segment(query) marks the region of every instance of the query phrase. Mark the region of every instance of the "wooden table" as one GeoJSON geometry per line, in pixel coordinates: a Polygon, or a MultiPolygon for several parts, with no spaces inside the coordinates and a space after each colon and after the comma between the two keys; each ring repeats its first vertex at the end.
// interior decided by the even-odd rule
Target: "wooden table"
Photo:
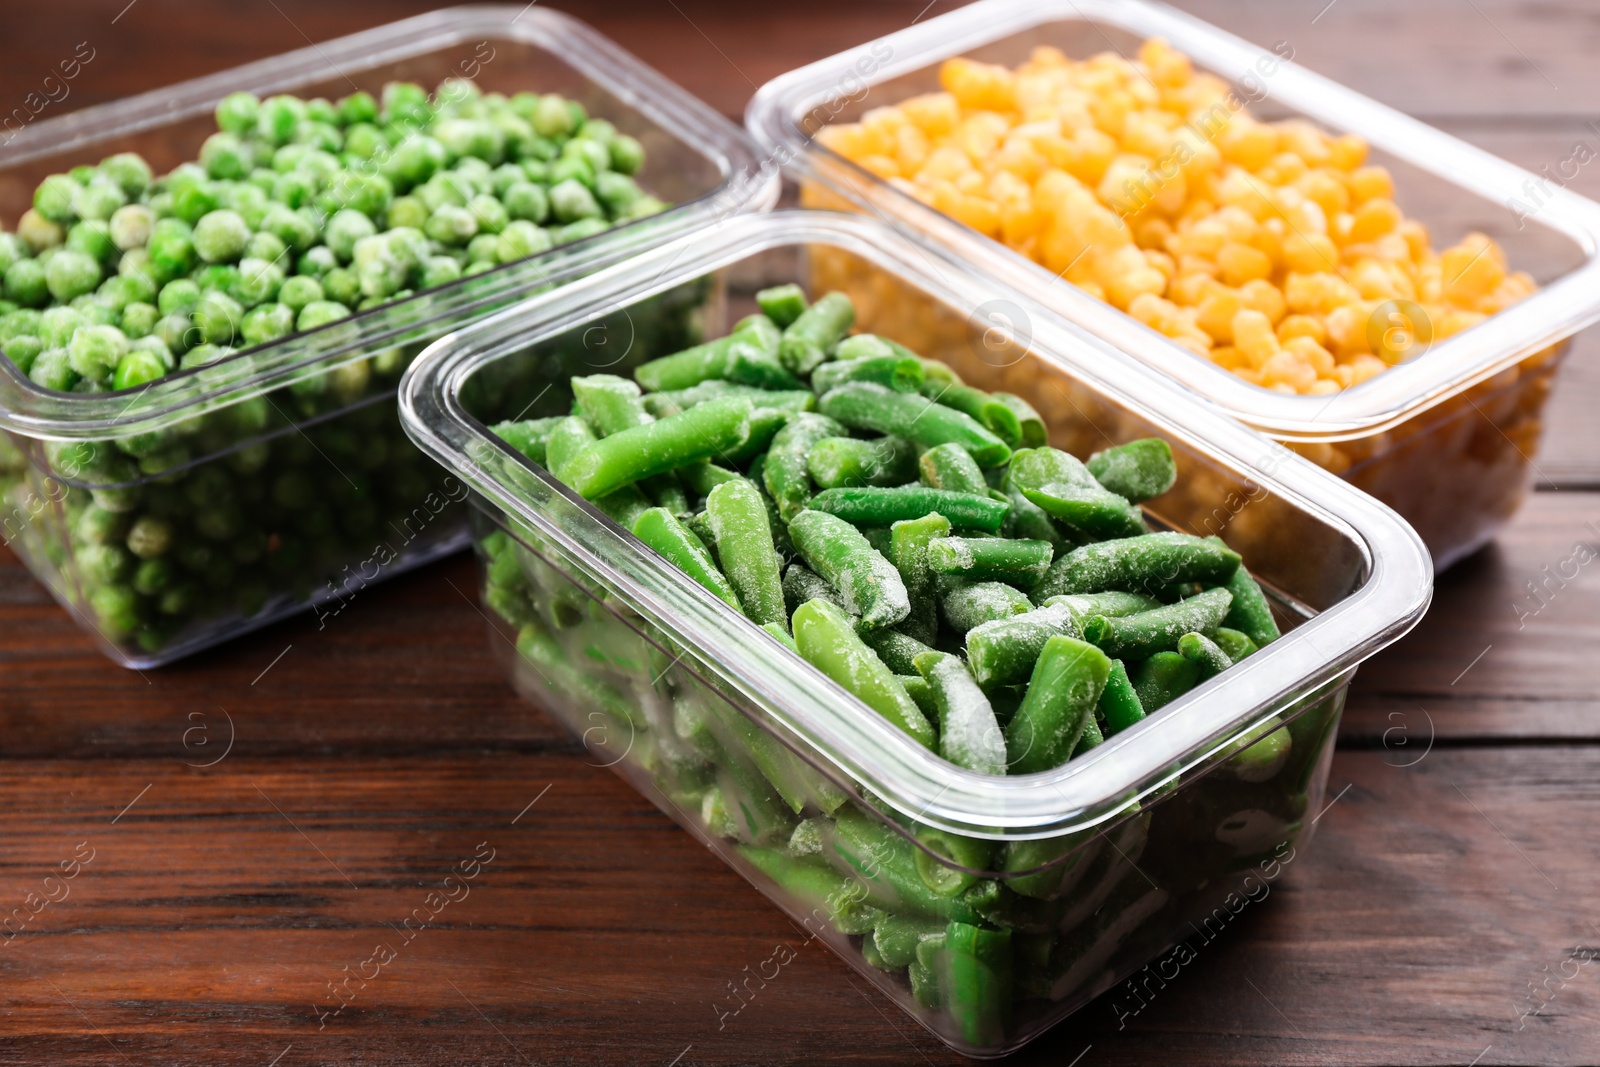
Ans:
{"type": "MultiPolygon", "coordinates": [[[[109,665],[9,554],[0,554],[0,910],[9,911],[60,861],[89,856],[66,899],[46,907],[0,955],[0,1063],[538,1063],[703,1064],[960,1062],[824,950],[811,945],[740,1014],[720,1028],[712,1005],[745,967],[802,938],[786,919],[535,710],[514,698],[491,660],[468,559],[456,558],[370,591],[324,629],[296,619],[166,670],[136,674],[109,665]],[[335,1018],[329,991],[480,842],[495,856],[483,875],[335,1018]]],[[[1598,534],[1600,469],[1592,421],[1600,380],[1594,332],[1580,338],[1553,409],[1537,493],[1498,544],[1441,578],[1434,609],[1414,634],[1361,669],[1332,768],[1329,810],[1310,858],[1120,1033],[1105,1001],[1093,1005],[1016,1057],[1022,1063],[1581,1064],[1600,1058],[1600,686],[1600,581],[1586,569],[1523,626],[1516,611],[1529,581],[1598,534]]],[[[1302,62],[1535,169],[1598,139],[1588,120],[1600,86],[1600,24],[1581,0],[1186,0],[1184,7],[1262,43],[1291,39],[1302,62]]],[[[431,6],[424,2],[55,2],[6,15],[0,102],[20,100],[55,60],[86,39],[96,50],[61,109],[124,95],[376,24],[431,6]]],[[[568,6],[732,117],[769,76],[912,22],[925,2],[739,5],[656,0],[568,6]]],[[[1573,185],[1600,194],[1600,169],[1589,167],[1573,185]]]]}

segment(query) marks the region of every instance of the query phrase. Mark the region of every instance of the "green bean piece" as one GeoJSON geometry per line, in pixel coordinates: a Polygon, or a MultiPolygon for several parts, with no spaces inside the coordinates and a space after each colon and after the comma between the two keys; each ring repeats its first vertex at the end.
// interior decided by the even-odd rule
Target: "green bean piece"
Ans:
{"type": "Polygon", "coordinates": [[[717,486],[733,480],[743,480],[743,477],[736,472],[706,461],[685,465],[676,472],[676,476],[683,486],[698,498],[704,498],[717,486]]]}
{"type": "Polygon", "coordinates": [[[928,566],[936,573],[964,578],[974,581],[999,581],[1024,589],[1031,588],[1041,580],[1051,565],[1053,547],[1050,542],[1041,540],[1015,540],[1000,538],[978,538],[944,537],[928,545],[928,566]]]}
{"type": "Polygon", "coordinates": [[[1048,447],[1019,449],[1014,454],[1005,476],[1007,482],[1025,489],[1054,484],[1061,484],[1086,488],[1100,488],[1086,466],[1074,456],[1062,450],[1048,447]]]}
{"type": "Polygon", "coordinates": [[[582,418],[567,415],[550,428],[545,437],[546,469],[565,484],[569,484],[561,475],[561,469],[575,457],[597,440],[593,430],[582,418]]]}
{"type": "Polygon", "coordinates": [[[762,315],[744,318],[727,336],[640,365],[634,372],[635,380],[649,392],[684,390],[711,379],[726,379],[734,383],[771,389],[796,390],[804,388],[804,383],[779,364],[771,347],[775,334],[773,324],[762,315]]]}
{"type": "Polygon", "coordinates": [[[1011,449],[1002,439],[963,412],[935,403],[922,396],[902,393],[868,382],[848,382],[823,394],[819,402],[819,410],[850,427],[905,437],[923,451],[945,443],[956,443],[966,448],[980,467],[1001,466],[1011,457],[1011,449]]]}
{"type": "Polygon", "coordinates": [[[1009,1022],[1012,999],[1013,952],[1012,931],[989,929],[954,921],[948,924],[939,973],[941,997],[946,1010],[955,1021],[965,1042],[972,1046],[985,1047],[1003,1043],[1009,1022]]]}
{"type": "MultiPolygon", "coordinates": [[[[924,370],[917,360],[891,354],[839,360],[822,364],[811,375],[812,390],[819,396],[847,382],[865,382],[877,384],[897,392],[917,393],[924,380],[924,370]]],[[[860,337],[869,335],[858,335],[847,340],[846,344],[860,337]]]]}
{"type": "Polygon", "coordinates": [[[930,1011],[939,1010],[943,1004],[942,994],[939,987],[938,968],[945,941],[945,932],[941,930],[936,934],[922,939],[917,946],[916,957],[908,967],[908,976],[913,997],[919,1006],[930,1011]]]}
{"type": "Polygon", "coordinates": [[[669,511],[658,506],[643,511],[633,523],[633,534],[700,584],[735,609],[742,610],[740,601],[732,585],[717,567],[704,543],[669,511]]]}
{"type": "Polygon", "coordinates": [[[1216,631],[1212,639],[1228,657],[1231,663],[1237,663],[1257,651],[1258,647],[1248,636],[1241,632],[1221,625],[1216,631]]]}
{"type": "Polygon", "coordinates": [[[925,679],[919,675],[906,675],[896,674],[896,678],[906,690],[918,707],[931,722],[938,718],[938,706],[931,687],[925,679]]]}
{"type": "Polygon", "coordinates": [[[783,574],[782,587],[786,606],[791,615],[801,604],[814,599],[826,600],[844,609],[843,599],[834,588],[802,563],[796,562],[790,564],[783,574]]]}
{"type": "Polygon", "coordinates": [[[642,401],[645,409],[658,418],[673,414],[709,400],[732,396],[747,398],[755,409],[774,408],[789,411],[809,411],[815,409],[816,395],[808,390],[779,390],[739,384],[719,379],[712,379],[684,389],[644,394],[642,401]]]}
{"type": "Polygon", "coordinates": [[[766,453],[776,435],[788,422],[791,413],[782,409],[772,408],[754,408],[751,415],[749,436],[744,443],[729,450],[721,458],[728,464],[735,465],[747,463],[766,453]]]}
{"type": "Polygon", "coordinates": [[[891,723],[925,747],[932,749],[936,739],[935,730],[889,669],[858,636],[845,612],[827,601],[813,600],[801,606],[794,614],[792,630],[800,655],[891,723]]]}
{"type": "Polygon", "coordinates": [[[1005,844],[997,869],[1007,872],[1033,872],[1006,878],[1006,885],[1015,892],[1034,899],[1053,900],[1074,888],[1085,875],[1101,851],[1104,843],[1099,832],[1091,830],[1050,838],[1011,841],[1005,844]]]}
{"type": "Polygon", "coordinates": [[[896,675],[919,675],[914,664],[917,656],[934,650],[930,646],[897,629],[866,631],[860,635],[863,640],[896,675]]]}
{"type": "Polygon", "coordinates": [[[860,333],[845,337],[835,346],[833,354],[834,362],[846,362],[867,358],[883,358],[910,359],[919,364],[916,374],[918,380],[925,376],[916,357],[903,352],[893,342],[874,334],[860,333]]]}
{"type": "Polygon", "coordinates": [[[910,613],[899,625],[899,631],[929,645],[938,637],[938,602],[934,576],[928,564],[928,546],[934,540],[948,535],[951,529],[949,521],[936,512],[917,519],[897,521],[890,528],[890,543],[888,556],[904,582],[910,604],[910,613]]]}
{"type": "Polygon", "coordinates": [[[919,827],[914,834],[921,847],[915,855],[918,874],[929,889],[940,896],[955,896],[964,892],[977,882],[980,876],[974,872],[988,871],[1000,847],[997,842],[957,834],[931,827],[919,827]]]}
{"type": "Polygon", "coordinates": [[[713,532],[722,569],[737,595],[746,615],[759,624],[775,623],[782,626],[788,619],[782,585],[780,563],[775,549],[765,503],[753,484],[743,478],[723,483],[712,490],[706,499],[706,513],[713,532]]]}
{"type": "Polygon", "coordinates": [[[823,489],[845,487],[901,485],[915,476],[917,459],[914,447],[902,437],[883,437],[870,440],[846,437],[829,437],[817,442],[808,454],[807,463],[812,480],[823,489]]]}
{"type": "Polygon", "coordinates": [[[917,463],[922,483],[930,488],[989,496],[989,488],[982,471],[965,448],[956,443],[946,443],[927,450],[918,459],[917,463]]]}
{"type": "Polygon", "coordinates": [[[984,920],[961,896],[945,897],[930,891],[917,873],[915,855],[921,850],[903,835],[852,804],[838,810],[835,823],[835,832],[824,851],[829,860],[839,865],[867,891],[867,902],[886,911],[978,923],[984,920]]]}
{"type": "Polygon", "coordinates": [[[1052,483],[1036,489],[1023,487],[1024,496],[1052,517],[1089,536],[1100,538],[1121,538],[1135,536],[1148,531],[1140,510],[1121,497],[1097,486],[1090,488],[1052,483]]]}
{"type": "Polygon", "coordinates": [[[944,406],[964,413],[994,434],[1012,448],[1022,445],[1022,430],[1019,418],[1010,406],[986,392],[963,384],[935,381],[928,378],[920,389],[922,395],[944,406]]]}
{"type": "Polygon", "coordinates": [[[562,420],[561,416],[514,422],[500,422],[490,430],[531,462],[546,467],[546,441],[552,429],[562,420]]]}
{"type": "Polygon", "coordinates": [[[1146,438],[1126,443],[1092,454],[1085,465],[1103,487],[1133,503],[1138,503],[1154,498],[1172,488],[1177,478],[1176,466],[1171,448],[1167,441],[1157,438],[1146,438]]]}
{"type": "Polygon", "coordinates": [[[591,502],[599,510],[625,529],[630,529],[644,511],[649,510],[654,504],[637,486],[627,485],[591,502]]]}
{"type": "Polygon", "coordinates": [[[762,313],[781,329],[788,327],[807,309],[807,302],[804,292],[799,285],[790,283],[761,290],[756,293],[756,302],[762,313]]]}
{"type": "MultiPolygon", "coordinates": [[[[1226,581],[1226,587],[1234,599],[1223,625],[1244,634],[1258,647],[1264,647],[1281,636],[1269,603],[1259,584],[1241,563],[1226,581]]],[[[1214,536],[1206,538],[1208,542],[1227,548],[1220,538],[1214,536]]]]}
{"type": "Polygon", "coordinates": [[[847,522],[827,513],[807,509],[790,521],[788,530],[797,552],[807,565],[839,592],[847,609],[860,618],[862,627],[869,629],[891,626],[904,620],[911,610],[906,586],[894,566],[870,545],[864,536],[847,522]]]}
{"type": "Polygon", "coordinates": [[[917,485],[892,487],[837,488],[825,490],[812,498],[808,506],[815,510],[825,511],[855,525],[868,526],[891,526],[894,522],[918,518],[936,512],[947,518],[953,527],[995,533],[1002,527],[1009,505],[986,496],[933,489],[917,485]]]}
{"type": "Polygon", "coordinates": [[[719,716],[730,733],[763,777],[795,815],[800,814],[808,804],[814,804],[830,814],[849,799],[841,791],[766,729],[736,710],[724,706],[719,716]]]}
{"type": "Polygon", "coordinates": [[[795,859],[778,850],[740,844],[735,848],[743,858],[813,914],[820,910],[841,934],[866,934],[884,917],[880,910],[861,904],[857,884],[824,864],[811,858],[795,859]]]}
{"type": "Polygon", "coordinates": [[[952,764],[982,774],[1000,775],[1006,773],[1006,744],[989,701],[958,657],[938,652],[919,655],[915,664],[932,689],[939,712],[939,754],[952,764]]]}
{"type": "Polygon", "coordinates": [[[1028,401],[1014,394],[1003,392],[992,393],[992,398],[1009,408],[1018,421],[1021,437],[1021,448],[1038,448],[1047,444],[1048,436],[1047,428],[1041,415],[1028,401]]]}
{"type": "Polygon", "coordinates": [[[1133,673],[1133,684],[1140,703],[1146,714],[1150,714],[1192,689],[1199,682],[1200,668],[1198,664],[1175,652],[1160,652],[1138,664],[1133,673]]]}
{"type": "Polygon", "coordinates": [[[1201,582],[1214,585],[1229,582],[1239,567],[1239,556],[1223,545],[1182,533],[1160,532],[1079,546],[1058,558],[1033,594],[1041,599],[1064,594],[1095,593],[1112,590],[1156,595],[1175,582],[1201,582]]]}
{"type": "Polygon", "coordinates": [[[1070,610],[1076,623],[1092,615],[1104,615],[1110,617],[1118,617],[1131,615],[1161,607],[1162,602],[1148,595],[1115,591],[1099,593],[1084,593],[1053,596],[1043,600],[1045,604],[1062,604],[1070,610]]]}
{"type": "Polygon", "coordinates": [[[1176,650],[1186,658],[1198,664],[1201,668],[1200,676],[1203,681],[1222,672],[1232,665],[1232,661],[1226,652],[1208,637],[1200,633],[1188,633],[1179,638],[1176,650]]]}
{"type": "Polygon", "coordinates": [[[1175,651],[1182,635],[1192,632],[1210,635],[1222,622],[1233,599],[1225,588],[1216,588],[1170,605],[1127,616],[1117,617],[1096,614],[1085,619],[1080,623],[1084,638],[1114,658],[1145,659],[1159,652],[1175,651]]]}
{"type": "Polygon", "coordinates": [[[707,402],[676,415],[615,433],[590,444],[562,466],[557,475],[586,499],[594,499],[624,485],[698,461],[712,459],[744,444],[751,434],[752,407],[747,399],[730,398],[707,402]]]}
{"type": "Polygon", "coordinates": [[[781,624],[768,623],[762,625],[762,629],[790,651],[798,654],[798,649],[792,637],[788,632],[785,626],[781,624]]]}
{"type": "Polygon", "coordinates": [[[1005,731],[1005,747],[1011,774],[1028,774],[1056,768],[1070,759],[1095,711],[1111,669],[1111,660],[1097,647],[1069,636],[1057,635],[1048,639],[1039,655],[1021,704],[1005,731]]]}
{"type": "Polygon", "coordinates": [[[788,522],[805,507],[812,494],[812,485],[808,464],[809,451],[818,442],[826,438],[847,435],[847,428],[829,416],[808,412],[792,415],[773,438],[763,466],[763,481],[768,492],[775,502],[784,521],[788,522]]]}
{"type": "Polygon", "coordinates": [[[989,622],[1013,617],[1033,610],[1033,604],[1026,595],[1011,585],[995,581],[976,582],[959,579],[945,579],[939,583],[939,607],[940,615],[947,627],[957,635],[963,637],[974,628],[989,622]]]}
{"type": "Polygon", "coordinates": [[[1004,536],[1016,538],[1046,540],[1058,546],[1067,540],[1064,533],[1044,510],[1027,498],[1020,488],[1010,483],[1008,479],[1000,491],[1011,506],[1001,532],[1004,536]]]}
{"type": "Polygon", "coordinates": [[[1081,755],[1104,742],[1104,737],[1096,717],[1092,714],[1086,721],[1083,735],[1072,754],[1072,759],[1081,755]]]}
{"type": "Polygon", "coordinates": [[[916,961],[916,948],[921,941],[935,934],[943,935],[945,927],[944,922],[916,917],[887,914],[874,928],[872,941],[881,959],[888,969],[898,969],[906,967],[916,961]]]}
{"type": "Polygon", "coordinates": [[[827,359],[833,347],[844,338],[855,319],[855,308],[849,297],[840,292],[828,292],[803,311],[784,331],[778,353],[783,365],[795,374],[807,376],[827,359]]]}
{"type": "Polygon", "coordinates": [[[1227,761],[1228,768],[1240,779],[1250,782],[1265,782],[1276,776],[1287,762],[1292,748],[1292,737],[1289,729],[1283,726],[1282,719],[1276,715],[1269,718],[1266,723],[1254,728],[1232,746],[1238,750],[1227,761]]]}
{"type": "Polygon", "coordinates": [[[653,417],[644,408],[639,387],[635,382],[617,376],[601,374],[570,379],[576,405],[581,407],[584,417],[600,438],[653,421],[653,417]]]}
{"type": "Polygon", "coordinates": [[[1123,661],[1115,658],[1111,664],[1105,687],[1101,694],[1098,706],[1099,715],[1105,722],[1104,735],[1110,737],[1144,718],[1145,713],[1123,661]]]}
{"type": "Polygon", "coordinates": [[[1046,643],[1051,637],[1074,634],[1071,612],[1064,605],[1053,605],[979,625],[967,633],[965,642],[968,662],[977,681],[987,691],[998,686],[1019,685],[1027,682],[1046,643]]]}

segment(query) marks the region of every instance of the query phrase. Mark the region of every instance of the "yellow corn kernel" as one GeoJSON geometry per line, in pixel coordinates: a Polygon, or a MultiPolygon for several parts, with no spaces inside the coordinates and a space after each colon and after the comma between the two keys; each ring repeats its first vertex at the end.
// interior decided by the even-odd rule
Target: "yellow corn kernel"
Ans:
{"type": "Polygon", "coordinates": [[[1505,275],[1503,267],[1489,252],[1488,246],[1482,245],[1475,249],[1465,242],[1447,250],[1441,256],[1440,264],[1445,298],[1452,303],[1466,305],[1486,295],[1499,285],[1505,275]]]}
{"type": "Polygon", "coordinates": [[[930,152],[930,144],[928,136],[916,125],[906,125],[897,130],[894,136],[894,156],[898,162],[903,173],[914,174],[922,167],[930,152]]]}
{"type": "Polygon", "coordinates": [[[1182,334],[1170,334],[1171,339],[1178,345],[1198,356],[1208,356],[1211,350],[1210,340],[1202,334],[1194,333],[1186,333],[1182,334]]]}
{"type": "Polygon", "coordinates": [[[1364,166],[1351,171],[1349,178],[1349,185],[1353,200],[1358,203],[1377,198],[1393,199],[1394,187],[1392,178],[1387,169],[1381,166],[1364,166]]]}
{"type": "Polygon", "coordinates": [[[1187,56],[1174,50],[1167,42],[1159,38],[1152,38],[1145,41],[1139,49],[1138,58],[1150,72],[1151,80],[1160,85],[1180,85],[1188,80],[1192,72],[1192,66],[1187,56]]]}
{"type": "Polygon", "coordinates": [[[1318,377],[1325,377],[1331,374],[1336,365],[1335,356],[1313,338],[1305,336],[1297,336],[1282,343],[1283,350],[1294,354],[1312,368],[1318,377]]]}
{"type": "Polygon", "coordinates": [[[1193,270],[1183,259],[1178,262],[1178,272],[1169,284],[1168,295],[1176,303],[1186,306],[1195,306],[1211,291],[1220,285],[1210,275],[1193,270]]]}
{"type": "Polygon", "coordinates": [[[952,183],[962,194],[973,195],[982,195],[985,191],[987,183],[985,175],[981,171],[975,170],[970,170],[958,176],[952,183]]]}
{"type": "Polygon", "coordinates": [[[1381,263],[1371,258],[1360,261],[1346,272],[1346,277],[1364,299],[1373,300],[1384,300],[1400,296],[1394,281],[1381,263]]]}
{"type": "Polygon", "coordinates": [[[1217,261],[1222,273],[1222,279],[1225,283],[1237,287],[1251,281],[1264,280],[1270,276],[1272,269],[1271,259],[1265,253],[1248,245],[1237,243],[1227,243],[1218,251],[1217,261]]]}
{"type": "Polygon", "coordinates": [[[989,201],[978,196],[964,195],[960,199],[951,213],[957,220],[990,237],[998,237],[1000,233],[1000,219],[998,209],[989,201]]]}
{"type": "Polygon", "coordinates": [[[1141,293],[1129,302],[1127,310],[1132,317],[1144,324],[1158,330],[1162,329],[1163,324],[1176,316],[1178,309],[1170,302],[1153,293],[1141,293]]]}
{"type": "Polygon", "coordinates": [[[1270,386],[1284,384],[1297,393],[1308,391],[1317,379],[1317,372],[1308,362],[1295,352],[1288,350],[1280,350],[1269,357],[1261,366],[1263,384],[1270,386]]]}
{"type": "Polygon", "coordinates": [[[1278,141],[1277,133],[1269,127],[1246,119],[1242,114],[1234,116],[1234,121],[1217,137],[1217,145],[1226,161],[1237,165],[1249,171],[1255,171],[1267,165],[1277,151],[1278,141]]]}
{"type": "Polygon", "coordinates": [[[1298,337],[1308,338],[1321,345],[1327,340],[1327,332],[1321,320],[1310,315],[1294,314],[1284,318],[1278,324],[1276,332],[1281,344],[1298,337]]]}
{"type": "Polygon", "coordinates": [[[1350,202],[1350,193],[1344,182],[1332,170],[1324,168],[1309,172],[1296,182],[1296,187],[1310,200],[1318,204],[1326,216],[1348,210],[1350,202]]]}
{"type": "Polygon", "coordinates": [[[1174,232],[1170,223],[1163,218],[1152,216],[1140,218],[1133,226],[1134,241],[1138,246],[1147,250],[1166,250],[1168,242],[1174,232]]]}
{"type": "Polygon", "coordinates": [[[1434,337],[1436,341],[1455,335],[1484,321],[1488,315],[1475,311],[1457,308],[1448,308],[1434,318],[1434,337]]]}
{"type": "Polygon", "coordinates": [[[1280,152],[1273,157],[1265,167],[1259,169],[1258,173],[1261,179],[1275,185],[1290,185],[1305,175],[1309,169],[1305,160],[1293,152],[1280,152]]]}
{"type": "Polygon", "coordinates": [[[1006,130],[1006,120],[993,111],[977,111],[964,118],[952,135],[952,141],[978,166],[984,166],[997,151],[1006,130]]]}
{"type": "Polygon", "coordinates": [[[1338,275],[1327,272],[1313,272],[1305,273],[1291,272],[1285,279],[1283,290],[1290,311],[1304,313],[1327,314],[1341,305],[1347,304],[1359,299],[1359,294],[1338,275]]]}
{"type": "Polygon", "coordinates": [[[1287,302],[1281,290],[1266,280],[1252,280],[1239,287],[1239,296],[1242,306],[1258,311],[1265,315],[1271,323],[1277,324],[1285,316],[1287,309],[1287,302]]]}
{"type": "Polygon", "coordinates": [[[1370,313],[1362,304],[1352,302],[1334,308],[1326,314],[1325,321],[1329,345],[1343,359],[1355,354],[1371,352],[1367,326],[1370,313]]]}
{"type": "Polygon", "coordinates": [[[1310,123],[1303,120],[1288,120],[1278,124],[1280,150],[1293,154],[1309,167],[1320,167],[1328,164],[1331,154],[1327,135],[1310,123]]]}
{"type": "Polygon", "coordinates": [[[953,182],[962,175],[973,170],[972,162],[964,152],[951,146],[946,145],[934,148],[927,156],[917,176],[953,182]]]}
{"type": "Polygon", "coordinates": [[[1269,359],[1280,352],[1281,348],[1273,331],[1272,325],[1264,314],[1250,309],[1244,309],[1237,312],[1232,323],[1232,336],[1235,347],[1258,368],[1263,367],[1269,359]]]}
{"type": "Polygon", "coordinates": [[[946,136],[954,130],[960,120],[960,109],[956,98],[948,92],[941,92],[921,95],[908,99],[901,106],[908,119],[932,139],[946,136]]]}
{"type": "Polygon", "coordinates": [[[1158,250],[1144,250],[1145,258],[1149,266],[1161,273],[1169,285],[1176,275],[1177,268],[1176,263],[1171,256],[1158,250]]]}
{"type": "Polygon", "coordinates": [[[1420,263],[1431,251],[1431,238],[1425,224],[1414,220],[1405,220],[1396,231],[1407,243],[1412,261],[1420,263]]]}
{"type": "Polygon", "coordinates": [[[962,57],[948,59],[941,67],[940,76],[941,85],[964,108],[974,110],[1008,111],[1015,109],[1016,101],[1014,77],[1010,71],[1001,66],[982,63],[962,57]]]}
{"type": "Polygon", "coordinates": [[[1217,285],[1199,299],[1196,305],[1197,313],[1196,324],[1218,344],[1234,344],[1234,319],[1244,307],[1236,290],[1217,285]]]}
{"type": "Polygon", "coordinates": [[[1237,372],[1243,369],[1253,369],[1248,359],[1236,348],[1231,345],[1220,345],[1211,349],[1209,355],[1214,362],[1228,370],[1237,372]]]}
{"type": "Polygon", "coordinates": [[[1352,385],[1368,380],[1386,369],[1386,364],[1374,356],[1368,355],[1359,355],[1348,364],[1352,385]]]}
{"type": "Polygon", "coordinates": [[[1362,203],[1353,214],[1349,237],[1351,242],[1369,242],[1392,232],[1402,220],[1402,215],[1393,201],[1385,198],[1371,198],[1362,203]]]}
{"type": "Polygon", "coordinates": [[[900,165],[897,160],[890,156],[875,154],[867,154],[856,159],[857,164],[879,177],[887,179],[900,175],[900,165]]]}
{"type": "Polygon", "coordinates": [[[1104,288],[1096,282],[1089,280],[1075,282],[1082,290],[1098,300],[1106,301],[1107,297],[1104,288]]]}
{"type": "Polygon", "coordinates": [[[1132,300],[1142,293],[1153,293],[1158,295],[1164,291],[1166,286],[1166,278],[1159,271],[1149,267],[1145,267],[1109,278],[1102,276],[1109,302],[1118,307],[1125,309],[1132,300]]]}
{"type": "Polygon", "coordinates": [[[1368,146],[1365,140],[1354,134],[1345,134],[1331,140],[1328,144],[1329,154],[1329,165],[1343,171],[1353,171],[1364,163],[1367,157],[1368,146]]]}
{"type": "Polygon", "coordinates": [[[871,150],[866,133],[861,126],[852,123],[825,126],[817,132],[817,139],[824,146],[849,159],[855,159],[871,150]]]}
{"type": "Polygon", "coordinates": [[[1322,377],[1313,383],[1309,389],[1305,391],[1307,395],[1331,395],[1339,392],[1342,387],[1338,381],[1332,378],[1322,377]]]}

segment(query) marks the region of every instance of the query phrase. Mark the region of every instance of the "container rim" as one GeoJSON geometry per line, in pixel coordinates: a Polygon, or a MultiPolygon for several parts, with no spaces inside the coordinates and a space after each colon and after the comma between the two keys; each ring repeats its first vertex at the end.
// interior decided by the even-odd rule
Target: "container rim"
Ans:
{"type": "Polygon", "coordinates": [[[746,126],[763,146],[779,155],[791,176],[820,183],[850,201],[907,225],[914,234],[955,251],[984,270],[1050,302],[1051,310],[1089,329],[1223,407],[1248,424],[1282,439],[1331,442],[1386,430],[1600,320],[1600,204],[1561,187],[1530,221],[1563,235],[1577,245],[1585,262],[1535,294],[1367,381],[1331,396],[1288,396],[1254,385],[1182,348],[1163,335],[1002,244],[958,222],[820,145],[806,132],[801,119],[819,106],[832,106],[849,85],[869,93],[871,87],[1038,26],[1061,21],[1100,23],[1147,37],[1161,37],[1201,65],[1234,81],[1270,62],[1269,95],[1317,123],[1353,133],[1418,169],[1500,205],[1524,194],[1523,185],[1538,176],[1186,13],[1152,0],[983,0],[874,41],[890,58],[865,70],[852,49],[781,75],[760,88],[746,108],[746,126]]]}
{"type": "Polygon", "coordinates": [[[153,432],[197,415],[284,386],[409,339],[435,322],[499,304],[535,285],[560,282],[595,266],[615,261],[712,217],[771,209],[778,197],[778,176],[742,130],[585,23],[551,8],[504,4],[445,8],[24,127],[0,152],[0,169],[205,113],[230,91],[249,90],[261,95],[285,91],[353,69],[365,69],[488,35],[540,47],[708,160],[721,177],[713,190],[603,233],[265,344],[236,350],[217,362],[171,375],[135,389],[95,394],[63,393],[35,386],[9,359],[0,358],[0,427],[31,438],[65,440],[116,437],[153,432]]]}
{"type": "Polygon", "coordinates": [[[626,604],[685,648],[697,650],[719,674],[834,765],[908,817],[950,830],[998,839],[1054,836],[1095,827],[1125,811],[1129,803],[1217,755],[1235,735],[1258,724],[1284,701],[1332,682],[1416,624],[1431,598],[1432,562],[1416,533],[1389,508],[1245,427],[1107,344],[1048,315],[1024,297],[953,262],[935,261],[928,250],[875,220],[836,213],[790,211],[741,218],[686,236],[438,339],[408,369],[399,389],[402,423],[416,444],[497,507],[612,584],[626,604]],[[459,395],[464,384],[484,365],[767,249],[815,243],[839,248],[896,274],[955,309],[973,313],[1000,298],[1034,321],[1030,349],[1138,412],[1348,537],[1361,556],[1365,580],[1349,595],[1228,672],[1079,758],[1055,770],[1019,777],[992,777],[954,767],[918,744],[732,610],[510,449],[465,410],[459,395]],[[474,458],[487,456],[549,489],[550,509],[534,507],[527,494],[474,458]]]}

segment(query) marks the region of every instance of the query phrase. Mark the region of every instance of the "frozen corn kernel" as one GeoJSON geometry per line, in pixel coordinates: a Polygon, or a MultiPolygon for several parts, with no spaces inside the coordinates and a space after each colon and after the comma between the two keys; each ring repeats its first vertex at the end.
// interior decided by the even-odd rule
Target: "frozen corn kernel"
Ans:
{"type": "Polygon", "coordinates": [[[1536,288],[1529,275],[1511,272],[1502,249],[1481,233],[1436,252],[1426,227],[1402,214],[1389,171],[1368,161],[1368,144],[1355,134],[1332,134],[1303,119],[1264,122],[1229,102],[1230,87],[1160,39],[1144,41],[1133,61],[1110,51],[1076,61],[1054,47],[1038,47],[1015,69],[965,58],[948,60],[940,70],[940,90],[865,112],[860,122],[823,128],[820,142],[947,215],[997,240],[1246,380],[1282,392],[1321,394],[1360,383],[1408,354],[1371,339],[1373,313],[1388,304],[1411,302],[1428,318],[1435,339],[1453,335],[1530,295],[1536,288]]]}

